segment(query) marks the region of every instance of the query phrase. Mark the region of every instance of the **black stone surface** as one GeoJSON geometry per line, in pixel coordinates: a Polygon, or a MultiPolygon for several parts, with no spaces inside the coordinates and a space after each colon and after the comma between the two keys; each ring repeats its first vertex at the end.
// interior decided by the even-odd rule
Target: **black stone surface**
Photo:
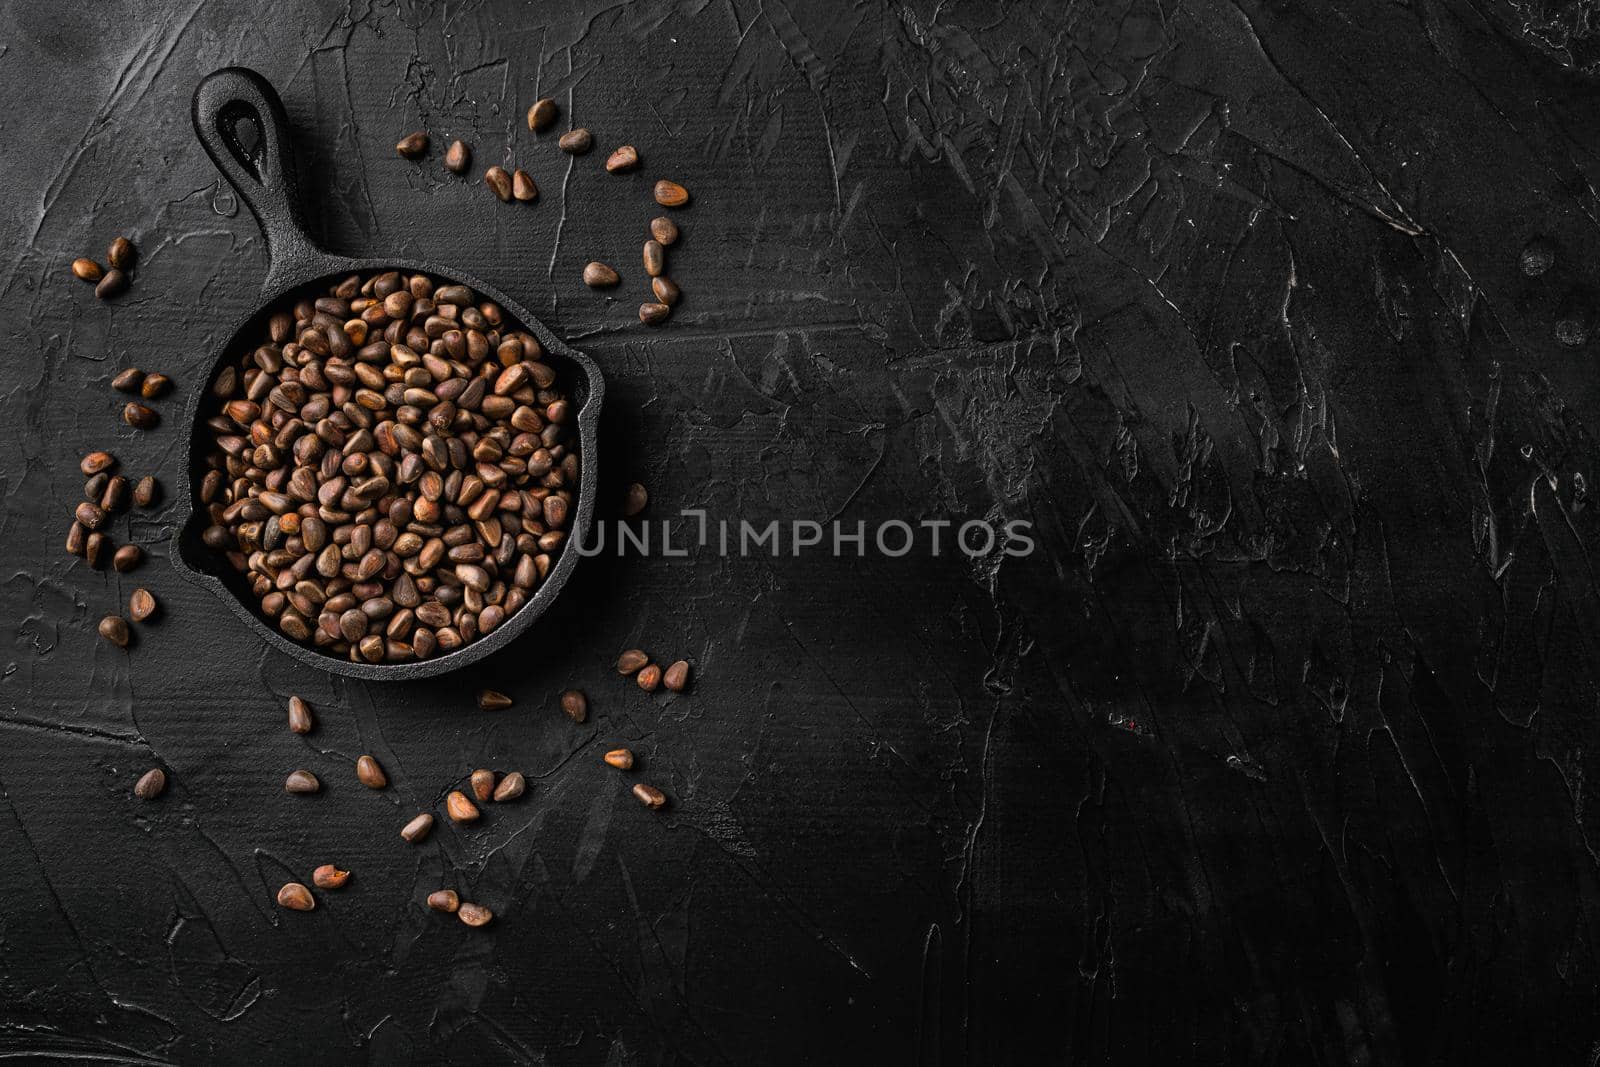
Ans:
{"type": "Polygon", "coordinates": [[[0,893],[0,1056],[109,1063],[1261,1063],[1580,1062],[1594,1044],[1600,894],[1590,778],[1599,756],[1600,512],[1588,498],[1600,397],[1591,327],[1600,236],[1597,40],[1585,3],[915,2],[32,4],[0,5],[0,539],[0,893]],[[115,523],[154,557],[134,576],[93,572],[61,551],[83,451],[103,447],[179,492],[177,411],[222,328],[252,307],[264,262],[258,235],[194,141],[187,108],[199,77],[231,63],[260,69],[279,89],[294,120],[312,228],[334,252],[455,262],[516,296],[607,370],[602,490],[644,481],[657,520],[702,507],[713,521],[1029,520],[1032,556],[718,557],[586,559],[550,617],[474,674],[397,687],[333,680],[269,651],[165,560],[171,506],[115,523]],[[634,319],[649,182],[663,175],[693,190],[671,267],[687,296],[668,326],[650,333],[634,319]],[[481,765],[528,774],[529,795],[412,848],[395,831],[481,765]],[[121,425],[109,379],[130,364],[174,375],[166,425],[142,436],[121,425]],[[66,268],[125,232],[142,253],[128,294],[102,304],[66,268]],[[689,693],[644,695],[609,667],[629,645],[696,665],[689,693]],[[522,123],[541,93],[598,136],[597,152],[573,163],[522,123]],[[93,631],[142,582],[167,608],[124,653],[93,631]],[[277,909],[276,887],[329,861],[355,874],[308,915],[277,909]],[[526,166],[544,191],[532,208],[498,204],[479,179],[503,159],[526,166]],[[420,906],[442,884],[496,910],[478,931],[420,906]],[[304,739],[283,726],[290,692],[313,702],[319,727],[304,739]],[[591,257],[624,270],[615,297],[578,284],[591,257]],[[368,751],[388,768],[388,791],[358,787],[350,763],[368,751]],[[164,799],[137,803],[131,785],[153,764],[170,772],[164,799]],[[594,713],[580,728],[555,706],[565,687],[585,688],[594,713]],[[393,142],[420,127],[435,141],[420,165],[396,158],[393,142]],[[659,784],[672,805],[652,814],[627,795],[630,778],[659,784]],[[280,783],[297,766],[323,777],[321,796],[286,797],[280,783]],[[606,176],[606,148],[638,144],[641,173],[606,176]],[[485,683],[515,695],[513,710],[478,713],[471,693],[485,683]],[[475,148],[466,181],[440,164],[457,135],[475,148]],[[599,762],[614,744],[640,753],[630,777],[599,762]]]}

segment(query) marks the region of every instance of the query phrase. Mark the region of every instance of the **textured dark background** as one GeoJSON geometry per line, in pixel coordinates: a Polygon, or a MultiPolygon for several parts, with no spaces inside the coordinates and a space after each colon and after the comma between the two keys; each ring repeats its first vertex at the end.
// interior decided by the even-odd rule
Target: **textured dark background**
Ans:
{"type": "Polygon", "coordinates": [[[1587,779],[1600,751],[1599,509],[1587,500],[1600,391],[1588,329],[1600,235],[1595,9],[1559,0],[1272,3],[1173,0],[1015,4],[694,0],[672,3],[32,4],[0,7],[0,524],[5,647],[0,714],[0,1054],[120,1062],[943,1063],[1584,1061],[1596,1040],[1600,888],[1587,779]],[[180,394],[163,429],[140,437],[117,422],[113,371],[138,364],[192,387],[223,327],[250,307],[264,266],[260,237],[193,140],[187,108],[200,75],[242,62],[276,83],[295,123],[312,228],[334,251],[454,262],[515,294],[606,368],[605,514],[627,480],[647,482],[658,519],[686,506],[733,519],[1031,519],[1041,549],[1029,559],[591,559],[533,634],[470,676],[401,687],[335,682],[273,654],[166,564],[167,511],[117,523],[155,557],[139,575],[169,608],[126,654],[93,634],[135,582],[73,562],[60,549],[84,451],[103,446],[176,485],[180,394]],[[672,266],[688,297],[669,327],[645,333],[633,318],[649,180],[665,174],[694,190],[672,266]],[[529,797],[413,849],[395,829],[478,765],[528,772],[529,797]],[[544,93],[609,145],[639,144],[647,167],[624,180],[533,141],[521,116],[544,93]],[[144,252],[130,294],[104,306],[66,268],[123,232],[144,252]],[[645,696],[608,669],[633,644],[696,664],[691,694],[645,696]],[[274,907],[277,885],[331,859],[356,875],[308,916],[274,907]],[[478,177],[502,158],[527,166],[545,190],[535,208],[498,205],[478,177]],[[627,743],[674,805],[647,813],[598,756],[627,743]],[[496,925],[474,932],[419,905],[442,882],[496,909],[496,925]],[[577,271],[598,255],[631,275],[615,300],[581,288],[577,271]],[[288,693],[313,701],[321,728],[304,740],[283,728],[288,693]],[[373,795],[348,773],[361,751],[381,758],[394,786],[373,795]],[[472,180],[451,178],[438,160],[454,135],[476,148],[472,180]],[[159,763],[174,783],[158,804],[131,799],[134,777],[159,763]],[[284,797],[283,774],[303,765],[329,783],[314,800],[284,797]],[[569,684],[589,691],[595,715],[576,728],[554,706],[569,684]],[[396,159],[394,140],[421,126],[436,142],[421,166],[396,159]],[[470,693],[485,681],[517,696],[511,712],[477,713],[470,693]],[[1532,278],[1519,257],[1542,234],[1555,265],[1532,278]]]}

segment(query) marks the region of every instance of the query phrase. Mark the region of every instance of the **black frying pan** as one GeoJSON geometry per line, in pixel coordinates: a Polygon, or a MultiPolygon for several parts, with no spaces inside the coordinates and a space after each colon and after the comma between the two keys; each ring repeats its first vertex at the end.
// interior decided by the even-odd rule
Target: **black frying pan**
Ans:
{"type": "Polygon", "coordinates": [[[406,260],[347,258],[326,253],[307,236],[300,219],[287,117],[278,95],[261,74],[236,66],[211,73],[197,86],[192,112],[196,133],[205,150],[258,221],[266,242],[269,264],[256,311],[237,325],[211,357],[204,382],[192,389],[186,412],[185,468],[188,484],[179,500],[181,515],[173,541],[172,561],[182,575],[212,592],[269,645],[309,666],[339,674],[372,680],[401,681],[437,675],[468,665],[506,646],[532,625],[561,591],[579,557],[572,546],[584,539],[593,520],[597,450],[597,424],[604,391],[603,377],[594,362],[556,337],[528,311],[500,291],[458,270],[406,260]],[[289,640],[251,609],[252,598],[224,557],[203,544],[200,537],[208,517],[196,499],[207,445],[201,411],[210,383],[225,360],[262,335],[268,315],[286,297],[324,287],[352,273],[391,269],[416,271],[463,284],[493,300],[540,341],[578,413],[580,482],[567,544],[533,597],[497,629],[444,656],[402,664],[359,664],[289,640]],[[240,135],[239,123],[248,118],[259,133],[250,147],[240,135]]]}

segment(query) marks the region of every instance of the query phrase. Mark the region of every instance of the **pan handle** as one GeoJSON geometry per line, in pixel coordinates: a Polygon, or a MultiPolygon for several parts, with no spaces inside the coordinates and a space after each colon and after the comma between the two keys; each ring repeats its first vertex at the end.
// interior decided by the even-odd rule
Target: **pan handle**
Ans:
{"type": "Polygon", "coordinates": [[[318,272],[319,261],[328,258],[306,234],[299,208],[289,124],[281,99],[268,81],[256,71],[241,67],[228,67],[211,73],[200,82],[193,98],[192,115],[197,137],[212,160],[255,216],[265,238],[269,262],[267,288],[286,276],[305,277],[318,272]]]}

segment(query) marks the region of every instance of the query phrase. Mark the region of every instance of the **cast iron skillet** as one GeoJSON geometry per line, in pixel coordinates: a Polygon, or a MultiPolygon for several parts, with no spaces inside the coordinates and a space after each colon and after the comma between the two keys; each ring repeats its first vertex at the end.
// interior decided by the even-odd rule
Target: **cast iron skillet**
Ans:
{"type": "Polygon", "coordinates": [[[597,449],[597,424],[605,386],[598,367],[585,355],[563,343],[525,309],[496,289],[460,271],[414,261],[346,258],[325,253],[307,236],[299,216],[288,121],[281,100],[266,79],[252,70],[234,67],[213,72],[198,85],[191,110],[198,138],[212,160],[257,219],[266,242],[269,264],[256,312],[239,323],[209,360],[204,382],[194,383],[186,410],[185,469],[188,482],[179,500],[180,517],[172,545],[172,562],[183,576],[209,590],[272,647],[310,666],[338,674],[371,680],[402,681],[437,675],[466,666],[508,645],[546,610],[566,582],[579,556],[570,546],[583,540],[593,520],[597,449]],[[225,558],[203,545],[200,536],[207,522],[206,510],[195,499],[208,447],[201,413],[210,385],[225,358],[237,357],[252,338],[262,337],[267,316],[284,296],[323,287],[352,273],[391,269],[418,271],[467,286],[493,300],[541,342],[578,412],[580,484],[566,547],[533,597],[493,632],[437,658],[398,664],[361,664],[291,641],[249,607],[250,594],[225,558]],[[257,133],[252,146],[238,128],[244,118],[253,122],[257,133]]]}

